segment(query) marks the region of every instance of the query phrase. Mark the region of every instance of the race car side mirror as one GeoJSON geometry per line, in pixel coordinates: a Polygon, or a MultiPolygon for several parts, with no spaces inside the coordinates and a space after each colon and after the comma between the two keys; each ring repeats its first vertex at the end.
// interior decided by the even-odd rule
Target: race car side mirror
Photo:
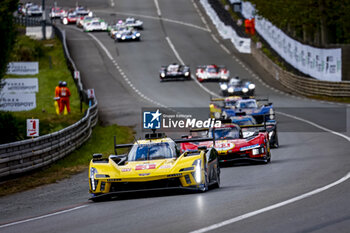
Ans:
{"type": "Polygon", "coordinates": [[[207,150],[207,146],[198,146],[198,150],[207,150]]]}
{"type": "Polygon", "coordinates": [[[181,138],[187,139],[188,137],[188,135],[182,135],[181,138]]]}

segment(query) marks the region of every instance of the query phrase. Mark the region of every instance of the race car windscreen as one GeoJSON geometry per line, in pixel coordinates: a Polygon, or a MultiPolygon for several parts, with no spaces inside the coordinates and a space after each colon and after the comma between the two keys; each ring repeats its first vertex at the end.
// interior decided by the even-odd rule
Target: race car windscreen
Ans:
{"type": "Polygon", "coordinates": [[[243,101],[237,102],[236,107],[239,108],[244,108],[242,109],[249,108],[256,108],[258,107],[256,101],[254,100],[249,100],[247,101],[243,101]]]}
{"type": "Polygon", "coordinates": [[[175,143],[173,142],[161,142],[161,143],[139,144],[134,144],[129,153],[128,157],[128,161],[142,161],[151,160],[164,159],[168,159],[176,157],[175,143]]]}
{"type": "MultiPolygon", "coordinates": [[[[240,132],[238,128],[234,127],[229,127],[225,128],[216,128],[214,132],[215,132],[215,139],[235,139],[240,138],[240,132]]],[[[211,138],[212,136],[213,138],[213,131],[211,130],[209,134],[211,138]]]]}
{"type": "Polygon", "coordinates": [[[208,67],[210,68],[207,68],[207,72],[210,73],[217,73],[217,69],[212,67],[208,67]]]}

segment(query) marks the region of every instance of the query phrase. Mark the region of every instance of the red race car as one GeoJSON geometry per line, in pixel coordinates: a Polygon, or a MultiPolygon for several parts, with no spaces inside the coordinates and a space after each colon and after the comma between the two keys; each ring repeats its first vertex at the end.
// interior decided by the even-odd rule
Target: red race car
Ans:
{"type": "Polygon", "coordinates": [[[61,23],[65,25],[70,24],[76,24],[77,21],[79,16],[77,15],[75,11],[69,11],[66,15],[61,17],[61,23]]]}
{"type": "MultiPolygon", "coordinates": [[[[188,151],[197,150],[199,146],[205,146],[208,148],[212,147],[215,140],[214,148],[219,152],[219,162],[230,162],[246,160],[251,161],[256,161],[265,163],[269,163],[271,159],[269,140],[268,135],[266,131],[263,132],[258,130],[245,133],[243,133],[241,128],[237,125],[233,124],[225,124],[220,127],[216,128],[193,130],[188,138],[207,136],[209,138],[214,138],[214,141],[209,139],[208,141],[195,143],[181,143],[181,151],[188,151]]],[[[246,126],[250,128],[254,128],[254,126],[246,126]]]]}

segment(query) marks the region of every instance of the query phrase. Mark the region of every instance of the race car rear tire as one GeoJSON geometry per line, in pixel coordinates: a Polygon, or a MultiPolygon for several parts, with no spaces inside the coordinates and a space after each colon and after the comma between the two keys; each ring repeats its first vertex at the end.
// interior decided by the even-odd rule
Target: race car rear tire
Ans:
{"type": "Polygon", "coordinates": [[[220,188],[220,181],[221,183],[220,176],[220,170],[219,163],[218,161],[216,172],[216,183],[214,184],[214,188],[220,188]]]}
{"type": "Polygon", "coordinates": [[[200,191],[202,192],[206,192],[207,191],[209,187],[208,182],[208,177],[207,170],[205,167],[204,176],[204,182],[203,186],[200,191]]]}

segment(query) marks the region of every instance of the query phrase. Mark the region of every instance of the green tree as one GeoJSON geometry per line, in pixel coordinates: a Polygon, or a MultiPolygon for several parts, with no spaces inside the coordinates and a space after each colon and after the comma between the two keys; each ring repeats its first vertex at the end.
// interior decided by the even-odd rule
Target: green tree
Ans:
{"type": "Polygon", "coordinates": [[[1,0],[0,3],[0,82],[6,71],[7,67],[7,66],[13,45],[14,45],[16,34],[15,25],[13,19],[13,13],[17,10],[18,4],[18,0],[1,0]]]}
{"type": "Polygon", "coordinates": [[[253,3],[257,11],[257,14],[267,19],[275,25],[283,30],[291,36],[306,43],[320,46],[324,46],[331,43],[350,43],[350,0],[274,0],[270,1],[260,0],[249,0],[249,2],[253,3]]]}

